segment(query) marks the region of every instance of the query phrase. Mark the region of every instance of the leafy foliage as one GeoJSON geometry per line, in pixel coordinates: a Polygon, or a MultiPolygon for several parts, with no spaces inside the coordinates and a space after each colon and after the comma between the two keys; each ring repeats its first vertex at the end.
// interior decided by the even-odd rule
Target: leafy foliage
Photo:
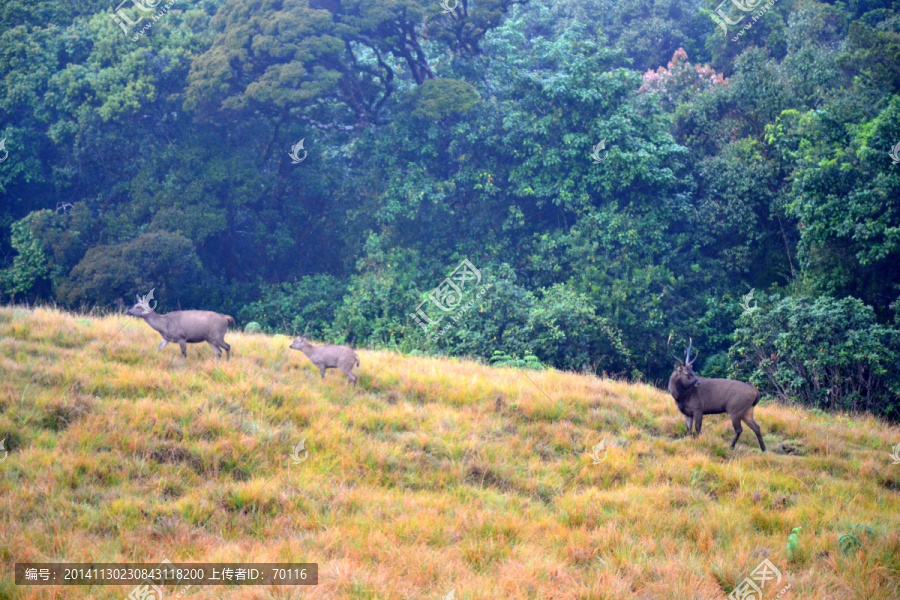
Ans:
{"type": "Polygon", "coordinates": [[[888,153],[900,140],[900,14],[892,2],[780,2],[725,32],[710,18],[719,2],[678,0],[490,0],[444,7],[434,0],[197,0],[154,17],[131,5],[121,10],[137,24],[117,23],[107,4],[11,1],[0,8],[0,133],[10,154],[0,167],[0,300],[57,301],[68,306],[108,306],[155,286],[164,307],[190,306],[226,311],[269,331],[305,330],[324,339],[437,354],[536,356],[547,366],[663,381],[671,367],[664,341],[669,332],[695,340],[703,375],[749,377],[773,396],[829,409],[872,410],[898,418],[898,384],[889,366],[897,354],[896,327],[900,313],[899,169],[888,153]],[[484,281],[439,323],[422,327],[410,316],[464,257],[481,270],[484,281]],[[742,316],[737,299],[752,287],[770,295],[756,314],[742,316]],[[302,139],[307,156],[297,165],[287,151],[302,139]]]}
{"type": "Polygon", "coordinates": [[[789,561],[794,561],[798,554],[799,550],[799,533],[802,528],[800,527],[794,527],[789,537],[786,546],[787,557],[789,561]]]}
{"type": "Polygon", "coordinates": [[[490,362],[493,366],[529,369],[539,370],[545,368],[538,357],[533,355],[526,355],[520,359],[509,355],[501,351],[495,351],[490,358],[490,362]]]}
{"type": "Polygon", "coordinates": [[[861,550],[863,546],[862,541],[857,534],[864,535],[870,539],[875,537],[875,531],[871,526],[864,524],[855,524],[848,533],[841,535],[838,540],[838,546],[843,554],[848,555],[861,550]]]}
{"type": "Polygon", "coordinates": [[[874,311],[856,299],[787,297],[772,299],[772,304],[747,311],[740,318],[730,353],[738,376],[747,376],[766,393],[773,394],[785,401],[796,401],[816,408],[852,410],[865,409],[889,414],[895,409],[892,400],[900,390],[900,383],[892,367],[896,363],[900,349],[900,331],[876,323],[874,311]]]}
{"type": "Polygon", "coordinates": [[[86,301],[98,305],[104,305],[103,301],[111,296],[129,300],[133,290],[149,290],[155,288],[159,290],[158,295],[170,307],[182,300],[186,302],[200,300],[192,295],[193,283],[199,279],[201,266],[190,240],[180,235],[159,232],[144,234],[127,243],[91,248],[71,272],[69,281],[61,286],[58,292],[61,298],[73,304],[86,301]]]}
{"type": "Polygon", "coordinates": [[[848,555],[853,553],[862,548],[862,543],[858,537],[851,533],[847,533],[840,536],[838,540],[838,546],[843,554],[848,555]]]}
{"type": "Polygon", "coordinates": [[[336,309],[344,292],[342,283],[333,277],[326,275],[305,276],[296,282],[279,284],[270,286],[262,286],[260,299],[242,308],[238,313],[238,318],[242,321],[251,321],[244,327],[247,331],[251,324],[255,322],[260,331],[284,331],[305,333],[318,336],[330,331],[330,327],[333,322],[336,309]]]}
{"type": "Polygon", "coordinates": [[[0,288],[13,299],[19,294],[24,294],[31,291],[47,279],[49,275],[49,267],[46,255],[40,242],[35,237],[31,228],[32,223],[40,213],[32,213],[21,220],[13,224],[11,228],[11,246],[17,253],[11,266],[0,272],[0,288]]]}

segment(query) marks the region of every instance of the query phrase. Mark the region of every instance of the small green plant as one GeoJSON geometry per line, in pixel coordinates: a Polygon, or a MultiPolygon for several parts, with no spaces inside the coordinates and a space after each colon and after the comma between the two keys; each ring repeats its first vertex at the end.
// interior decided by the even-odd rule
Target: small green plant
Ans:
{"type": "Polygon", "coordinates": [[[846,555],[851,554],[861,549],[863,545],[856,533],[862,533],[869,537],[874,537],[875,533],[874,529],[870,526],[865,524],[857,524],[852,527],[850,532],[843,535],[838,539],[838,548],[846,555]]]}
{"type": "Polygon", "coordinates": [[[851,533],[841,535],[838,541],[838,547],[846,556],[862,548],[862,543],[858,537],[851,533]]]}
{"type": "Polygon", "coordinates": [[[786,547],[788,560],[793,561],[797,555],[799,548],[799,533],[802,527],[795,527],[790,535],[789,535],[786,547]]]}
{"type": "Polygon", "coordinates": [[[501,351],[495,350],[490,359],[491,366],[501,367],[520,368],[540,370],[546,368],[537,356],[531,355],[526,355],[521,359],[501,351]]]}
{"type": "Polygon", "coordinates": [[[258,333],[262,332],[262,328],[260,324],[256,321],[252,321],[247,323],[243,330],[247,333],[258,333]]]}

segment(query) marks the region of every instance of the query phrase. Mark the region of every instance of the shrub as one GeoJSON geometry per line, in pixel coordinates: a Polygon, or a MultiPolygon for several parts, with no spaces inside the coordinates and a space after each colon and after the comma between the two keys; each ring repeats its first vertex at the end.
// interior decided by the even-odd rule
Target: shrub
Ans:
{"type": "Polygon", "coordinates": [[[84,257],[72,270],[67,281],[59,285],[58,297],[70,305],[106,305],[121,297],[129,304],[137,293],[145,294],[152,288],[156,288],[156,296],[164,306],[174,307],[183,302],[200,301],[197,283],[202,274],[202,267],[191,241],[178,233],[160,231],[143,234],[128,242],[109,246],[96,246],[88,250],[84,257]]]}
{"type": "Polygon", "coordinates": [[[247,305],[238,311],[239,320],[249,322],[244,331],[250,331],[250,324],[256,324],[260,331],[270,331],[304,332],[318,337],[332,326],[334,319],[335,309],[340,303],[345,291],[344,285],[334,277],[324,274],[303,277],[295,282],[277,284],[263,287],[260,299],[247,305]]]}
{"type": "Polygon", "coordinates": [[[33,236],[32,221],[39,213],[48,211],[38,211],[31,214],[11,225],[11,245],[17,253],[11,266],[0,272],[0,294],[4,294],[13,299],[18,295],[27,295],[35,292],[40,283],[49,277],[49,270],[48,261],[41,242],[33,236]]]}
{"type": "Polygon", "coordinates": [[[799,533],[802,528],[800,527],[794,527],[788,538],[788,541],[786,545],[786,549],[788,560],[793,561],[797,557],[799,550],[799,533]]]}
{"type": "Polygon", "coordinates": [[[600,371],[612,373],[625,373],[635,370],[630,352],[624,345],[621,332],[605,318],[600,316],[587,296],[576,291],[567,284],[558,284],[540,292],[529,307],[528,318],[524,333],[527,337],[527,346],[532,353],[540,355],[547,363],[562,369],[600,371]]]}
{"type": "Polygon", "coordinates": [[[501,367],[518,368],[541,370],[547,368],[540,361],[539,357],[532,355],[526,355],[521,359],[509,355],[501,351],[495,350],[490,359],[491,366],[501,367]]]}
{"type": "MultiPolygon", "coordinates": [[[[478,286],[465,288],[458,308],[444,315],[429,304],[425,310],[441,321],[432,327],[430,340],[421,342],[422,348],[458,355],[489,358],[493,364],[498,351],[508,357],[539,356],[543,363],[561,369],[622,372],[633,368],[633,361],[618,329],[598,314],[590,299],[567,284],[558,284],[534,293],[522,285],[514,269],[506,263],[488,264],[481,266],[482,278],[478,286]]],[[[413,334],[418,334],[418,327],[412,327],[413,334]]]]}
{"type": "Polygon", "coordinates": [[[733,375],[747,377],[764,392],[786,401],[794,401],[817,408],[849,410],[867,410],[895,417],[899,416],[898,393],[900,389],[900,379],[892,367],[900,356],[898,330],[876,324],[874,311],[855,298],[836,299],[828,297],[812,299],[804,297],[787,297],[776,301],[770,308],[757,307],[744,313],[740,318],[729,355],[733,363],[733,375]]]}

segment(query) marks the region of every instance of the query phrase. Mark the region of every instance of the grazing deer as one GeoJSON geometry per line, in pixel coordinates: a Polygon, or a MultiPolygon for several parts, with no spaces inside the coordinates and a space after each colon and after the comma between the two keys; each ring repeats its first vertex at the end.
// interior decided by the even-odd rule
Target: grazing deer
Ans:
{"type": "Polygon", "coordinates": [[[347,346],[333,345],[314,346],[309,341],[305,335],[295,339],[289,348],[302,351],[320,371],[322,379],[324,379],[328,368],[337,368],[347,375],[349,381],[355,386],[357,381],[357,376],[353,374],[352,369],[360,364],[359,358],[353,350],[347,346]]]}
{"type": "MultiPolygon", "coordinates": [[[[736,433],[731,445],[733,451],[742,431],[741,421],[745,422],[756,435],[762,452],[766,450],[759,425],[753,418],[753,411],[760,398],[759,391],[752,385],[738,381],[725,379],[703,378],[695,375],[692,366],[696,359],[696,355],[691,360],[692,339],[683,361],[673,353],[673,357],[679,362],[669,379],[668,390],[674,398],[679,410],[685,417],[685,421],[689,434],[694,435],[693,430],[700,436],[703,416],[707,414],[716,414],[727,413],[731,420],[736,433]]],[[[670,344],[672,336],[670,334],[667,346],[671,354],[670,344]]]]}
{"type": "Polygon", "coordinates": [[[144,297],[137,296],[137,303],[124,314],[143,319],[162,336],[162,340],[158,347],[160,351],[170,342],[179,344],[182,355],[186,358],[187,344],[207,342],[213,350],[217,358],[221,358],[222,348],[226,353],[226,358],[230,361],[230,345],[223,340],[229,324],[235,325],[234,319],[230,316],[208,311],[187,310],[170,312],[164,315],[157,314],[148,304],[153,297],[153,289],[144,297]]]}

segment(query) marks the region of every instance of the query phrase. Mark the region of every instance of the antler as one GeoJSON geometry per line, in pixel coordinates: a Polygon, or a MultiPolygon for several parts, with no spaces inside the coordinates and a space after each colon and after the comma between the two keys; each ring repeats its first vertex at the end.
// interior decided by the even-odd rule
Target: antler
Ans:
{"type": "Polygon", "coordinates": [[[690,359],[690,355],[692,347],[692,338],[689,338],[689,344],[686,355],[685,360],[685,364],[691,367],[696,360],[698,353],[694,356],[693,360],[690,359]]]}
{"type": "Polygon", "coordinates": [[[672,338],[672,334],[670,333],[667,343],[667,348],[672,355],[677,361],[681,362],[681,359],[671,351],[671,347],[670,346],[672,338]]]}

